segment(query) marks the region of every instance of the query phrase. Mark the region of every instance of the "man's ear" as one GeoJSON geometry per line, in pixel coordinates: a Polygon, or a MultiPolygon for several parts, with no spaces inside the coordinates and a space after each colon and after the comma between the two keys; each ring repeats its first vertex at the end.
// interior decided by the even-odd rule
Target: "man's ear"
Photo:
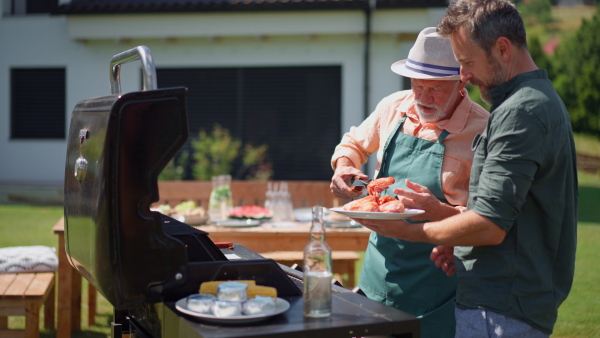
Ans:
{"type": "Polygon", "coordinates": [[[512,52],[513,46],[509,39],[506,39],[508,38],[500,36],[496,41],[495,46],[494,44],[494,49],[497,54],[496,56],[501,60],[505,62],[509,61],[511,52],[512,52]]]}

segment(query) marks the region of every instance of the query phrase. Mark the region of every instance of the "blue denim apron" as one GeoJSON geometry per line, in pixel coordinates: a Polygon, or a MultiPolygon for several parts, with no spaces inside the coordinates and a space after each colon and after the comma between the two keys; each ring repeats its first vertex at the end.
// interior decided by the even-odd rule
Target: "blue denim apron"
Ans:
{"type": "MultiPolygon", "coordinates": [[[[454,299],[456,288],[456,276],[449,277],[429,259],[434,244],[411,242],[385,237],[372,232],[369,241],[362,270],[359,279],[359,286],[368,297],[421,318],[421,337],[454,337],[455,324],[454,313],[454,299]]],[[[448,134],[446,130],[442,132],[436,143],[402,133],[400,130],[406,118],[404,115],[389,137],[384,148],[382,163],[378,177],[395,177],[396,183],[382,193],[393,195],[393,190],[398,187],[406,189],[405,179],[425,186],[441,201],[446,202],[441,183],[442,166],[445,147],[442,143],[448,134]]]]}

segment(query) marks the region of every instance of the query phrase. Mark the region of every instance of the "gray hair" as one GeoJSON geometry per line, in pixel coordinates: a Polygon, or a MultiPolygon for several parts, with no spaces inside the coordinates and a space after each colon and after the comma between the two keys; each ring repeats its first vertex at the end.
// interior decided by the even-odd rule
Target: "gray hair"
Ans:
{"type": "Polygon", "coordinates": [[[514,4],[506,0],[460,0],[449,4],[446,14],[442,19],[437,28],[437,33],[443,36],[449,37],[463,27],[474,44],[482,48],[489,54],[494,45],[499,37],[505,37],[519,48],[527,48],[526,33],[522,19],[514,4]]]}

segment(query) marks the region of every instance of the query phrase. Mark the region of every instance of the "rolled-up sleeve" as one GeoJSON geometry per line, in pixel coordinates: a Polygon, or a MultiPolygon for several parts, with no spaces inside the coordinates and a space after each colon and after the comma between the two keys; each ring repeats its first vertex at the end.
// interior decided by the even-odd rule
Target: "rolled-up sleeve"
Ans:
{"type": "Polygon", "coordinates": [[[388,96],[380,101],[375,109],[358,127],[354,126],[350,128],[349,132],[344,134],[341,141],[336,147],[331,159],[332,168],[335,169],[335,165],[337,160],[342,157],[346,157],[350,159],[356,168],[367,162],[369,155],[377,152],[378,163],[381,163],[382,151],[385,142],[399,119],[400,113],[396,112],[396,107],[408,98],[412,98],[411,91],[400,91],[388,96]]]}
{"type": "Polygon", "coordinates": [[[332,157],[332,167],[335,168],[335,162],[342,157],[346,157],[350,159],[356,168],[360,168],[362,164],[366,163],[369,155],[376,152],[379,148],[379,119],[377,118],[376,113],[373,113],[357,127],[354,126],[350,128],[350,131],[344,134],[340,143],[336,146],[335,151],[332,157]]]}

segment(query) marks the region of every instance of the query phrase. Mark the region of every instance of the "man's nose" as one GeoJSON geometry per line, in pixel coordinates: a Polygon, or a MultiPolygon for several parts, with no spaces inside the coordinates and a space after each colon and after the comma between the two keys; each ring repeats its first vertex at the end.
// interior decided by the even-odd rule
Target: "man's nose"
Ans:
{"type": "Polygon", "coordinates": [[[431,89],[427,88],[425,89],[424,89],[421,95],[420,100],[423,103],[428,104],[426,103],[431,103],[433,100],[433,93],[431,89]]]}
{"type": "Polygon", "coordinates": [[[465,69],[465,68],[461,66],[460,69],[460,75],[461,81],[466,82],[472,78],[473,76],[473,74],[465,69]]]}

